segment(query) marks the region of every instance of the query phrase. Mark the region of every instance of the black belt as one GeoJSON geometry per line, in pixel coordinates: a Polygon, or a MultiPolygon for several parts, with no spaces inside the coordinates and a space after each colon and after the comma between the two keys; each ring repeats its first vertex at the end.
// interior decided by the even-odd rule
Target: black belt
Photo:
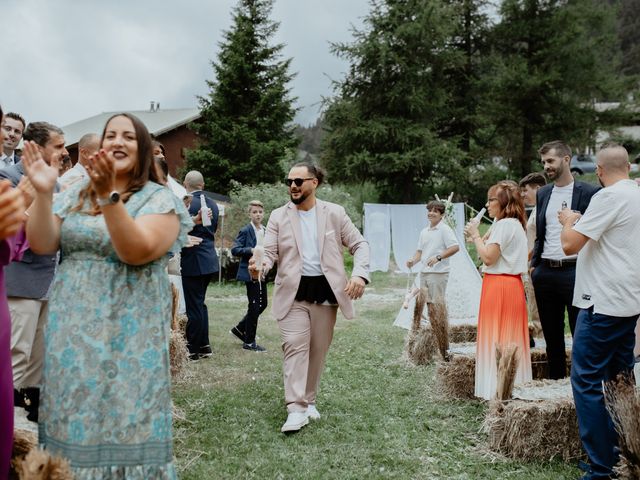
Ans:
{"type": "Polygon", "coordinates": [[[559,260],[547,259],[542,259],[543,263],[549,267],[552,268],[575,267],[577,259],[573,258],[574,259],[563,259],[559,260]]]}

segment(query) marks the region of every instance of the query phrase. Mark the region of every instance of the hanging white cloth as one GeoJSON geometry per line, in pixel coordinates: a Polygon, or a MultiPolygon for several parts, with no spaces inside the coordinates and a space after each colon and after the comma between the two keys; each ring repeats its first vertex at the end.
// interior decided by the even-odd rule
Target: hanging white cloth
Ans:
{"type": "MultiPolygon", "coordinates": [[[[389,209],[391,220],[391,228],[392,246],[394,258],[398,270],[404,273],[410,271],[406,265],[407,260],[413,257],[416,251],[420,233],[427,225],[427,212],[425,204],[420,204],[416,205],[389,205],[389,209]]],[[[416,272],[420,270],[420,265],[415,265],[412,270],[416,272]]]]}
{"type": "Polygon", "coordinates": [[[364,214],[365,218],[364,225],[364,237],[369,242],[370,250],[370,271],[380,271],[387,272],[389,269],[389,260],[391,248],[391,233],[389,207],[387,204],[374,204],[364,203],[364,214]]]}

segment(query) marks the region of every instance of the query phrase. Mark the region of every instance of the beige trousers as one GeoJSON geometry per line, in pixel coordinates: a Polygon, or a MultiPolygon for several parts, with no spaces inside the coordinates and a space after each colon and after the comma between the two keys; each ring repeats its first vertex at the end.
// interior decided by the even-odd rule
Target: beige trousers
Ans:
{"type": "Polygon", "coordinates": [[[448,281],[449,273],[439,273],[421,272],[420,277],[420,284],[421,288],[426,288],[426,303],[435,303],[446,304],[446,290],[448,281]]]}
{"type": "Polygon", "coordinates": [[[332,340],[338,306],[312,304],[308,302],[294,301],[292,308],[284,318],[277,322],[281,333],[284,362],[283,372],[284,376],[285,401],[289,412],[304,412],[309,404],[315,404],[321,375],[324,368],[326,355],[332,340]]]}
{"type": "Polygon", "coordinates": [[[14,388],[18,389],[39,386],[42,380],[42,375],[44,355],[44,334],[48,313],[48,301],[9,297],[8,302],[11,319],[11,352],[14,388]]]}

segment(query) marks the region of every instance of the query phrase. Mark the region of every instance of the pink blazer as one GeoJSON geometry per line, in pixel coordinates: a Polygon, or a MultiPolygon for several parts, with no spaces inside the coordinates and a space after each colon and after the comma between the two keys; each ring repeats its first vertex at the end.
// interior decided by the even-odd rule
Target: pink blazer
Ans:
{"type": "MultiPolygon", "coordinates": [[[[353,224],[342,206],[328,202],[316,200],[317,233],[322,269],[333,291],[344,316],[349,319],[354,317],[353,304],[344,291],[348,279],[344,268],[343,247],[347,247],[354,258],[354,267],[351,275],[361,277],[369,282],[369,244],[353,224]]],[[[272,314],[278,320],[284,318],[292,307],[302,274],[303,263],[301,249],[302,234],[297,208],[293,203],[289,203],[273,211],[270,216],[265,234],[265,267],[268,271],[277,261],[278,265],[273,301],[272,314]]]]}

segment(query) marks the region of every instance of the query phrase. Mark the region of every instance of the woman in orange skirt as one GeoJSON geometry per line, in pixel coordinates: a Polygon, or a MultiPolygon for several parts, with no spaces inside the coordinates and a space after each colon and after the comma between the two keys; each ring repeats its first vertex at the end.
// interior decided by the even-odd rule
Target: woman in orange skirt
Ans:
{"type": "Polygon", "coordinates": [[[526,220],[524,206],[518,185],[511,181],[501,181],[489,189],[486,207],[489,215],[496,220],[485,238],[480,237],[477,223],[469,222],[465,228],[465,234],[473,242],[482,261],[484,274],[478,318],[475,381],[475,396],[489,400],[495,397],[497,385],[496,345],[506,346],[514,343],[518,347],[519,361],[515,381],[516,385],[532,379],[529,344],[528,317],[525,295],[521,274],[527,272],[527,240],[525,232],[526,220]]]}

